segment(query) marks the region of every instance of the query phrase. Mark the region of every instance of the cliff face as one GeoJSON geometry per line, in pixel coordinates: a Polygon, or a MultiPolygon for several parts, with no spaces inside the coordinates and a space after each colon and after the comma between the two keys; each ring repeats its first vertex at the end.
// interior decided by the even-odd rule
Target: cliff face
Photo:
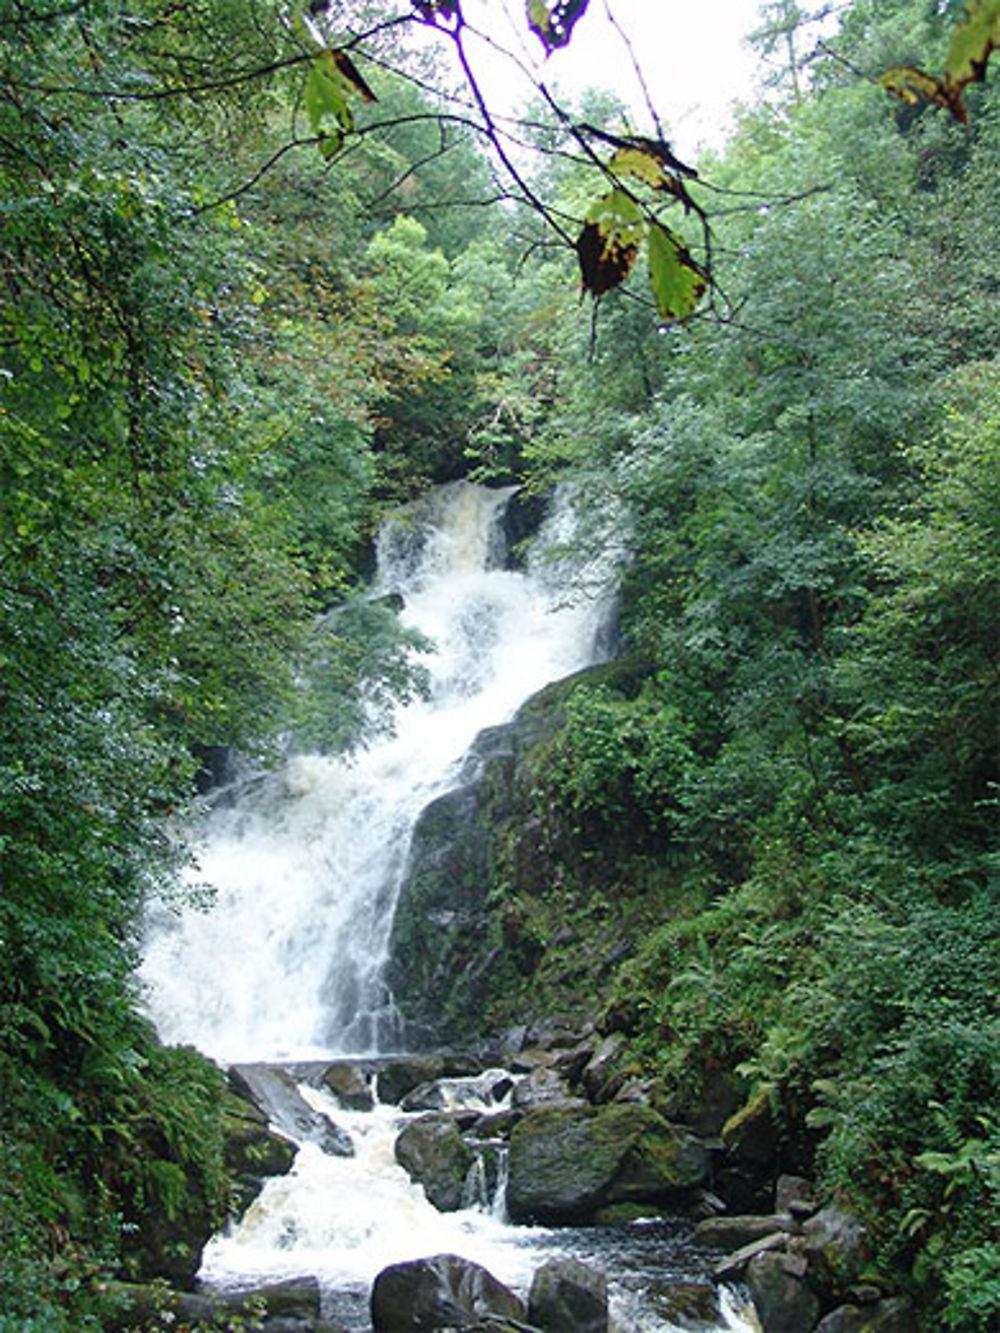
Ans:
{"type": "Polygon", "coordinates": [[[553,797],[546,779],[560,744],[567,700],[577,687],[607,681],[626,691],[642,676],[636,664],[617,663],[589,668],[544,689],[525,704],[511,723],[482,732],[469,753],[459,786],[430,804],[419,819],[392,932],[388,981],[405,1018],[410,1043],[468,1042],[513,1025],[562,1014],[577,1020],[595,1014],[606,999],[617,964],[630,956],[647,923],[661,914],[668,877],[644,827],[625,818],[601,827],[584,827],[553,797]]]}

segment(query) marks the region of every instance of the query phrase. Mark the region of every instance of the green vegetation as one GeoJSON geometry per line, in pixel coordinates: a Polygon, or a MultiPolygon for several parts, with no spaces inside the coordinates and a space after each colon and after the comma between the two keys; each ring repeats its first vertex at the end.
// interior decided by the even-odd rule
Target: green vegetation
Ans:
{"type": "MultiPolygon", "coordinates": [[[[1000,1310],[995,1214],[1000,1158],[996,844],[1000,573],[1000,348],[994,230],[1000,211],[1000,90],[989,58],[996,4],[975,5],[977,77],[953,66],[956,4],[858,0],[806,68],[808,25],[796,5],[766,5],[762,47],[786,55],[771,102],[744,113],[735,139],[693,179],[675,160],[636,147],[613,99],[591,95],[569,119],[543,104],[529,120],[538,156],[511,193],[542,208],[479,207],[495,186],[482,148],[418,88],[369,61],[360,76],[255,0],[12,0],[0,16],[0,1333],[100,1330],[103,1276],[184,1276],[228,1206],[216,1070],[191,1051],[162,1049],[138,1012],[133,972],[144,899],[175,884],[179,858],[164,825],[186,802],[205,746],[267,751],[291,730],[311,746],[351,746],[422,682],[393,611],[358,596],[380,509],[459,474],[544,486],[568,475],[593,502],[595,543],[612,513],[629,559],[621,618],[629,670],[573,692],[531,799],[557,830],[545,894],[517,884],[512,854],[492,887],[518,986],[561,1002],[570,973],[591,981],[634,1061],[691,1104],[708,1070],[736,1071],[747,1100],[767,1097],[789,1145],[870,1224],[882,1272],[919,1292],[934,1326],[965,1333],[992,1327],[1000,1310]],[[635,950],[587,971],[572,955],[609,926],[635,950]],[[597,188],[576,125],[586,123],[612,166],[597,188]],[[587,288],[604,292],[595,320],[577,307],[580,263],[587,288]],[[901,102],[876,86],[887,69],[901,102]]],[[[586,5],[531,6],[545,44],[561,46],[586,5]]],[[[393,7],[349,6],[373,26],[393,7]]],[[[416,6],[445,25],[454,5],[416,6]]],[[[403,59],[391,27],[382,52],[403,59]]]]}

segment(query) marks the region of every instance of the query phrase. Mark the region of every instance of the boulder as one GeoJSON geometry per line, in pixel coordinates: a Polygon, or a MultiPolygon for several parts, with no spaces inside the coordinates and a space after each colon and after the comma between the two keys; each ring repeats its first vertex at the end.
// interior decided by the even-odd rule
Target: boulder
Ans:
{"type": "Polygon", "coordinates": [[[445,1116],[428,1115],[407,1125],[395,1140],[395,1158],[413,1180],[421,1184],[429,1201],[440,1211],[456,1211],[463,1206],[465,1181],[476,1156],[464,1140],[452,1120],[445,1116]]]}
{"type": "Polygon", "coordinates": [[[607,1282],[603,1274],[572,1258],[552,1259],[536,1271],[531,1284],[528,1305],[528,1319],[550,1333],[608,1333],[609,1325],[607,1282]]]}
{"type": "Polygon", "coordinates": [[[739,1276],[758,1255],[784,1249],[787,1237],[781,1232],[776,1232],[752,1242],[725,1256],[716,1266],[712,1276],[718,1281],[729,1281],[739,1276]]]}
{"type": "Polygon", "coordinates": [[[512,1131],[507,1203],[512,1220],[556,1224],[590,1221],[599,1210],[617,1203],[678,1201],[707,1180],[708,1158],[704,1147],[689,1134],[669,1124],[651,1108],[639,1105],[611,1105],[599,1108],[554,1107],[530,1112],[512,1131]]]}
{"type": "Polygon", "coordinates": [[[524,1321],[525,1304],[483,1267],[460,1257],[446,1254],[392,1265],[381,1272],[376,1279],[371,1294],[371,1316],[373,1333],[405,1333],[446,1328],[472,1329],[495,1317],[524,1321]]]}
{"type": "Polygon", "coordinates": [[[720,1309],[718,1291],[710,1282],[670,1282],[656,1285],[646,1290],[647,1300],[658,1318],[672,1327],[698,1333],[714,1333],[725,1323],[720,1309]]]}
{"type": "Polygon", "coordinates": [[[747,1268],[746,1278],[763,1333],[812,1333],[820,1313],[820,1300],[804,1279],[806,1264],[795,1256],[772,1251],[759,1254],[751,1260],[747,1268]]]}
{"type": "Polygon", "coordinates": [[[381,1102],[396,1105],[407,1095],[419,1086],[433,1082],[444,1073],[444,1061],[440,1055],[416,1055],[393,1061],[378,1071],[376,1079],[377,1096],[381,1102]]]}
{"type": "Polygon", "coordinates": [[[321,1083],[334,1097],[340,1106],[346,1109],[367,1112],[374,1108],[374,1098],[369,1076],[366,1070],[354,1063],[344,1062],[329,1066],[321,1075],[321,1083]]]}
{"type": "Polygon", "coordinates": [[[803,1224],[802,1250],[809,1263],[810,1277],[817,1289],[825,1293],[834,1294],[845,1289],[862,1274],[871,1257],[869,1244],[863,1223],[857,1216],[832,1205],[825,1207],[803,1224]]]}

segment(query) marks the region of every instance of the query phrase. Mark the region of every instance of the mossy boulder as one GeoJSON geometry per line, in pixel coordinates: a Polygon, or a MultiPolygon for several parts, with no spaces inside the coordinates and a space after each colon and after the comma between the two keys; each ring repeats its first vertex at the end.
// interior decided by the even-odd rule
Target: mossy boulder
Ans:
{"type": "Polygon", "coordinates": [[[512,1132],[507,1203],[512,1220],[555,1225],[592,1222],[598,1212],[616,1204],[639,1202],[653,1204],[681,1201],[708,1179],[708,1155],[702,1144],[687,1132],[670,1124],[651,1108],[637,1103],[599,1107],[541,1109],[526,1116],[512,1132]]]}
{"type": "Polygon", "coordinates": [[[256,1105],[232,1093],[227,1093],[222,1104],[222,1123],[226,1167],[232,1178],[232,1213],[239,1218],[256,1197],[269,1177],[284,1174],[290,1169],[298,1149],[290,1140],[276,1133],[270,1128],[267,1117],[256,1105]]]}

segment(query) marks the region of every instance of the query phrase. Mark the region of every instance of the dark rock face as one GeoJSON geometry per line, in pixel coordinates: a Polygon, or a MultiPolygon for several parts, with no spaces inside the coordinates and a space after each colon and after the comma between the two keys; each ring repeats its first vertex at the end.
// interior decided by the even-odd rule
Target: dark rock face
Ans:
{"type": "Polygon", "coordinates": [[[804,1280],[806,1269],[805,1263],[790,1255],[768,1251],[752,1259],[747,1270],[747,1281],[764,1333],[807,1333],[814,1328],[820,1313],[820,1300],[804,1280]]]}
{"type": "Polygon", "coordinates": [[[708,1155],[694,1137],[671,1125],[649,1107],[638,1105],[614,1105],[601,1108],[551,1108],[531,1112],[512,1132],[507,1203],[512,1220],[556,1224],[590,1221],[599,1210],[621,1203],[678,1201],[707,1180],[708,1155]]]}
{"type": "MultiPolygon", "coordinates": [[[[559,941],[538,936],[532,907],[561,883],[560,859],[581,860],[570,832],[541,821],[534,805],[533,766],[544,766],[545,756],[564,724],[567,697],[582,683],[639,674],[639,667],[616,665],[589,668],[544,689],[525,704],[510,724],[482,731],[467,756],[456,788],[428,805],[417,822],[391,934],[386,980],[407,1022],[406,1038],[412,1045],[471,1041],[486,1035],[494,1012],[502,1013],[510,991],[534,978],[547,949],[585,948],[589,967],[613,966],[612,955],[622,941],[602,935],[577,942],[572,931],[559,941]]],[[[631,830],[623,825],[619,836],[631,845],[631,830]]],[[[578,1029],[582,1015],[573,1014],[572,1026],[578,1029]]]]}
{"type": "Polygon", "coordinates": [[[494,1317],[524,1321],[526,1311],[523,1302],[481,1266],[453,1255],[439,1255],[434,1257],[393,1265],[380,1272],[374,1284],[371,1297],[371,1314],[374,1333],[410,1333],[417,1330],[470,1329],[494,1317]]]}
{"type": "Polygon", "coordinates": [[[429,1115],[407,1125],[397,1137],[395,1148],[396,1159],[412,1178],[422,1185],[429,1201],[440,1211],[455,1211],[462,1207],[465,1182],[475,1158],[472,1150],[464,1140],[450,1117],[429,1115]]]}
{"type": "Polygon", "coordinates": [[[551,1260],[535,1272],[529,1295],[529,1320],[549,1333],[608,1333],[609,1324],[607,1286],[605,1276],[573,1258],[551,1260]]]}

